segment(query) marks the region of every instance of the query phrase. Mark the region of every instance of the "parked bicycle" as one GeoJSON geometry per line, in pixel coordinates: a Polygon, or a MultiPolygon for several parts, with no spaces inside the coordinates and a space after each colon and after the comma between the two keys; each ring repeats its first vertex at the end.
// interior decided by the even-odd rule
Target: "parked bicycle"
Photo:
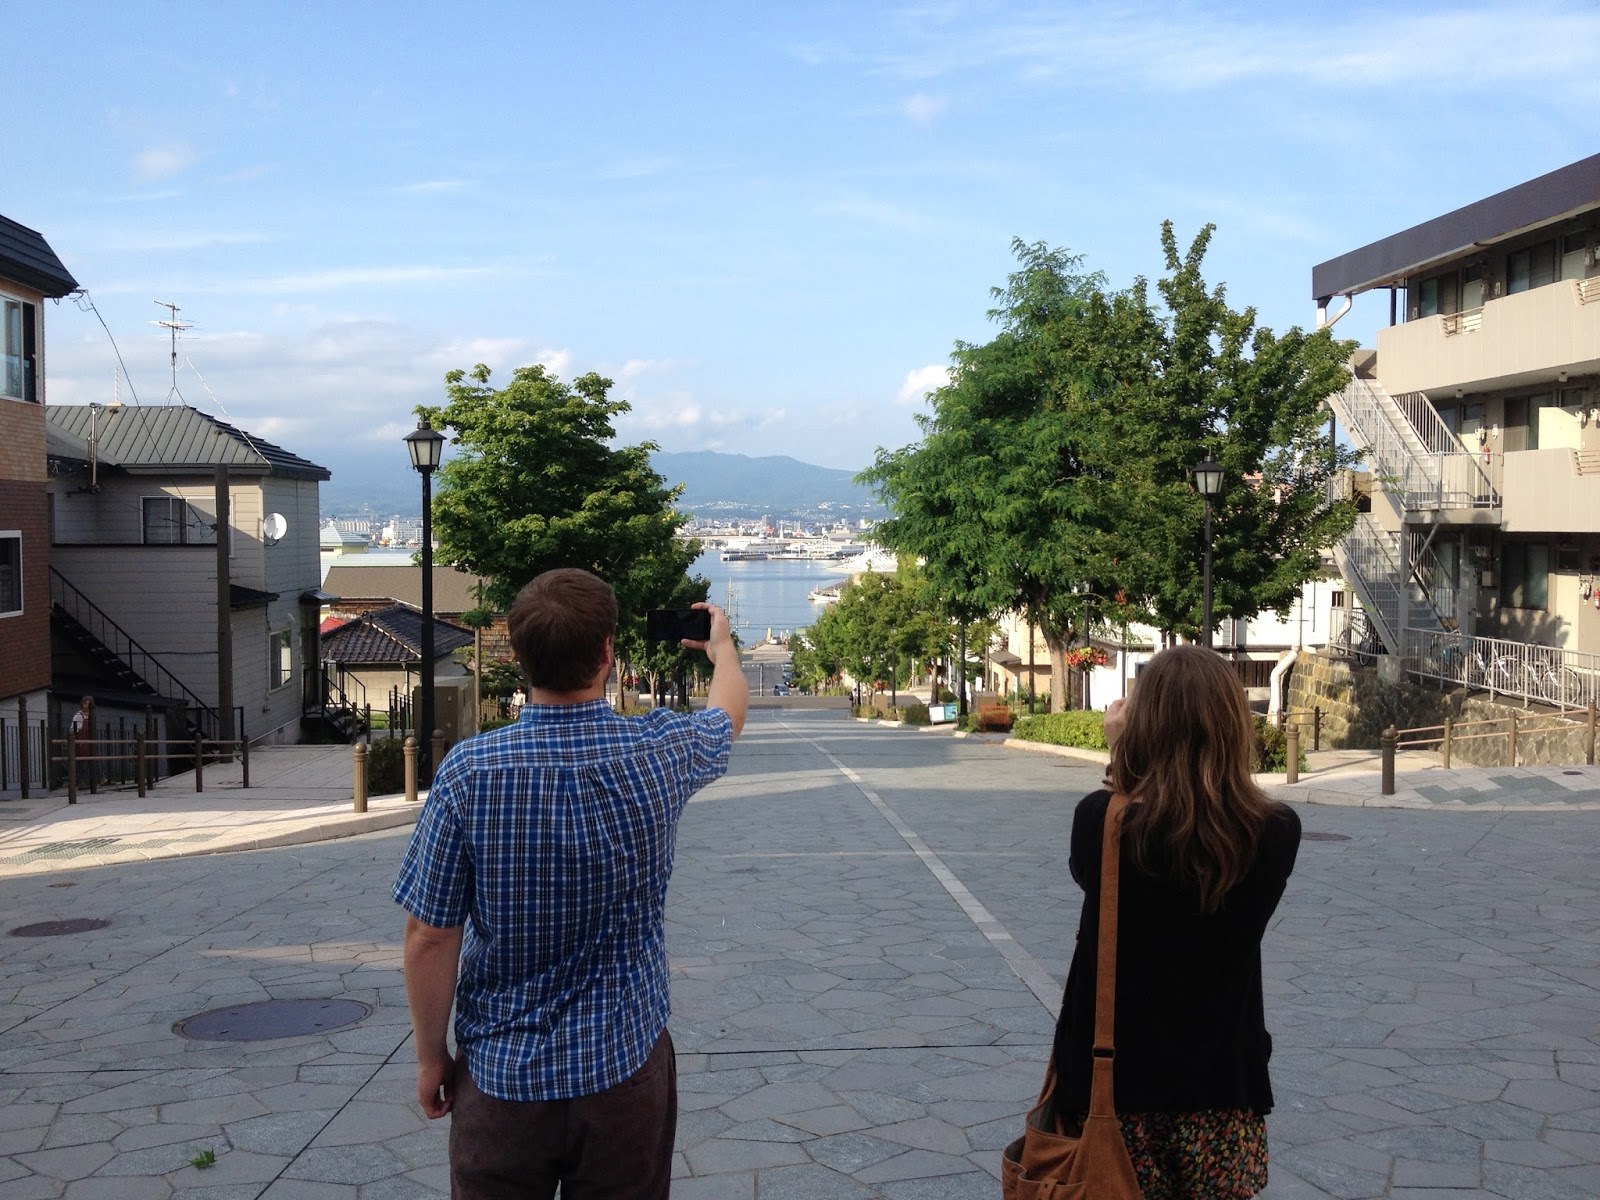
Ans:
{"type": "Polygon", "coordinates": [[[1538,655],[1530,659],[1525,666],[1526,686],[1530,697],[1565,707],[1579,706],[1584,702],[1584,685],[1582,676],[1571,667],[1538,655]]]}

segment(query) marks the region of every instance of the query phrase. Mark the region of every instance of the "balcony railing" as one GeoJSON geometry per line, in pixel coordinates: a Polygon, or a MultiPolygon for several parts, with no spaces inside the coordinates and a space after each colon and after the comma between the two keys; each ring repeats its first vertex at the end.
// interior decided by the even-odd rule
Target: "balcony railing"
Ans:
{"type": "Polygon", "coordinates": [[[1449,686],[1463,686],[1532,703],[1548,704],[1562,709],[1583,708],[1600,700],[1600,654],[1495,638],[1469,637],[1459,633],[1408,627],[1405,632],[1405,667],[1411,674],[1449,686]]]}

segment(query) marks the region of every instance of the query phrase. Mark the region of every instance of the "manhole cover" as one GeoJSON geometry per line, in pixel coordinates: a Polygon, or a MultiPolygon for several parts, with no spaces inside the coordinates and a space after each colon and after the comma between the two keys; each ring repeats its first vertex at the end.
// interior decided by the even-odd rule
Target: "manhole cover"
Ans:
{"type": "Polygon", "coordinates": [[[105,919],[76,918],[63,920],[44,922],[18,927],[9,931],[12,936],[25,937],[47,937],[83,933],[106,928],[110,925],[110,921],[105,919]]]}
{"type": "Polygon", "coordinates": [[[173,1026],[174,1032],[184,1037],[199,1040],[236,1041],[259,1041],[314,1034],[350,1026],[364,1019],[371,1011],[370,1005],[350,1000],[309,999],[305,1000],[273,1000],[210,1010],[184,1019],[173,1026]]]}
{"type": "Polygon", "coordinates": [[[1340,842],[1352,840],[1349,835],[1323,831],[1302,831],[1302,840],[1340,842]]]}

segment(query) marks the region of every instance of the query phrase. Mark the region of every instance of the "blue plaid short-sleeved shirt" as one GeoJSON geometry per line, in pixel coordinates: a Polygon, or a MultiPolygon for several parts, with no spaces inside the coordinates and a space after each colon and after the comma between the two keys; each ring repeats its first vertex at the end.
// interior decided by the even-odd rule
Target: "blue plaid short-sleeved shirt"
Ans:
{"type": "Polygon", "coordinates": [[[487,1094],[509,1100],[553,1100],[595,1094],[636,1074],[667,1024],[669,995],[663,916],[679,818],[690,795],[726,772],[733,738],[731,719],[719,708],[688,716],[659,709],[642,718],[619,718],[603,699],[576,705],[525,705],[515,724],[461,742],[442,761],[393,888],[394,900],[422,922],[443,929],[465,924],[454,1028],[475,1083],[487,1094]]]}

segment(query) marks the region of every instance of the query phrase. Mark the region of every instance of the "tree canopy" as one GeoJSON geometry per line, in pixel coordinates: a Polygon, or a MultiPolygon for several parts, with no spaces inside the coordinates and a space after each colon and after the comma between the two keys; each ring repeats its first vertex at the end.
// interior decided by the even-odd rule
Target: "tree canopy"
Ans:
{"type": "Polygon", "coordinates": [[[1191,468],[1208,456],[1224,466],[1227,483],[1214,505],[1214,618],[1286,609],[1320,568],[1320,552],[1350,528],[1353,510],[1326,501],[1328,478],[1352,458],[1331,441],[1323,412],[1324,398],[1344,384],[1350,344],[1294,327],[1281,336],[1257,325],[1254,309],[1231,310],[1223,287],[1208,287],[1200,270],[1213,229],[1208,225],[1181,254],[1170,221],[1161,228],[1165,270],[1152,297],[1145,279],[1113,292],[1102,274],[1085,272],[1082,258],[1042,244],[1012,243],[1020,267],[994,295],[998,335],[982,345],[957,344],[950,383],[932,395],[933,412],[920,417],[922,441],[896,451],[881,450],[862,478],[876,487],[894,513],[874,534],[885,546],[920,559],[942,593],[966,595],[972,613],[1018,608],[1037,623],[1052,651],[1054,702],[1065,703],[1064,653],[1088,623],[1146,621],[1166,634],[1199,635],[1205,504],[1194,488],[1191,468]]]}
{"type": "Polygon", "coordinates": [[[541,365],[518,368],[504,387],[492,387],[489,368],[479,363],[470,373],[458,369],[446,375],[446,403],[417,410],[450,435],[457,452],[440,470],[433,509],[439,560],[489,578],[483,602],[503,611],[527,581],[549,568],[576,567],[591,571],[613,585],[619,603],[619,649],[642,644],[643,613],[650,607],[682,606],[705,596],[705,581],[687,576],[699,543],[675,538],[685,519],[672,507],[678,492],[650,467],[651,443],[616,446],[613,419],[630,406],[609,396],[612,381],[592,372],[565,383],[541,365]]]}

